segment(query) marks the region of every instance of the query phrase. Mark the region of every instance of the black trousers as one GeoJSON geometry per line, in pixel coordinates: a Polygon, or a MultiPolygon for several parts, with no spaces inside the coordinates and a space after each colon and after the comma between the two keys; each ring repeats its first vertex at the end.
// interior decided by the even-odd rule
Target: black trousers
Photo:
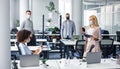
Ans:
{"type": "Polygon", "coordinates": [[[30,46],[36,46],[36,38],[34,34],[33,33],[31,40],[27,45],[30,46]]]}

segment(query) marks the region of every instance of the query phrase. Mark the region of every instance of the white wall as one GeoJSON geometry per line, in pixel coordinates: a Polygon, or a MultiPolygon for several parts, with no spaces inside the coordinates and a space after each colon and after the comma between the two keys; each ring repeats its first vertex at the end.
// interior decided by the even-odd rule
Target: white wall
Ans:
{"type": "MultiPolygon", "coordinates": [[[[58,2],[60,1],[56,0],[33,0],[32,7],[32,18],[35,31],[36,30],[42,30],[42,15],[45,14],[45,25],[46,27],[46,23],[48,16],[49,11],[44,7],[49,5],[49,1],[53,1],[55,5],[55,8],[58,9],[58,2]]],[[[50,23],[51,27],[58,26],[59,28],[59,25],[58,18],[60,16],[54,13],[53,14],[53,19],[51,25],[50,23]]]]}
{"type": "Polygon", "coordinates": [[[16,20],[20,19],[19,18],[19,0],[10,0],[10,29],[17,27],[16,26],[16,20]]]}

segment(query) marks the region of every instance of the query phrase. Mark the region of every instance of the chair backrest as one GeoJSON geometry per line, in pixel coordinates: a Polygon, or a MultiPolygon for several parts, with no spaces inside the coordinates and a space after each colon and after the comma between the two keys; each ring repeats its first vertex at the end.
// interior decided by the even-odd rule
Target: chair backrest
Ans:
{"type": "Polygon", "coordinates": [[[85,44],[85,40],[77,40],[76,42],[75,49],[78,50],[79,49],[83,49],[85,44]]]}
{"type": "Polygon", "coordinates": [[[113,45],[114,40],[112,39],[102,39],[101,41],[101,45],[109,45],[109,46],[113,45]]]}
{"type": "Polygon", "coordinates": [[[16,41],[16,45],[18,49],[19,55],[22,55],[19,45],[18,41],[17,43],[16,41]]]}
{"type": "Polygon", "coordinates": [[[82,58],[84,51],[85,40],[77,40],[76,42],[75,49],[76,53],[80,54],[79,55],[79,58],[82,58]]]}
{"type": "Polygon", "coordinates": [[[101,50],[105,49],[104,50],[108,53],[106,54],[111,54],[113,50],[113,44],[114,40],[112,39],[102,39],[100,43],[101,50]]]}
{"type": "Polygon", "coordinates": [[[14,28],[11,30],[11,34],[15,34],[19,31],[18,30],[17,28],[14,28]]]}
{"type": "Polygon", "coordinates": [[[120,31],[116,31],[117,39],[118,42],[120,42],[120,31]]]}
{"type": "Polygon", "coordinates": [[[108,34],[109,35],[104,35],[103,38],[104,39],[109,39],[110,38],[109,33],[109,31],[108,30],[104,30],[102,34],[108,34]]]}

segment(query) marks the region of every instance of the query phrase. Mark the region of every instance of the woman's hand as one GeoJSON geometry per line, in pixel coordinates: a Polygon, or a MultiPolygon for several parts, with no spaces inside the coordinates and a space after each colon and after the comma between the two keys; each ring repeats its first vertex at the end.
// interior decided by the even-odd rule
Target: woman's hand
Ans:
{"type": "Polygon", "coordinates": [[[39,48],[35,50],[34,54],[40,54],[42,52],[42,48],[40,46],[39,48]]]}
{"type": "Polygon", "coordinates": [[[93,36],[92,35],[92,39],[96,41],[100,40],[99,39],[93,36]]]}
{"type": "Polygon", "coordinates": [[[83,35],[85,33],[82,28],[83,27],[80,27],[80,31],[83,35]]]}

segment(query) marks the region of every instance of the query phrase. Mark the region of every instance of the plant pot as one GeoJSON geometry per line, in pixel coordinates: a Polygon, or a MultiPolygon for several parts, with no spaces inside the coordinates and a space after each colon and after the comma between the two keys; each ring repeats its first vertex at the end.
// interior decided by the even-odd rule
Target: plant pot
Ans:
{"type": "Polygon", "coordinates": [[[49,27],[50,26],[50,22],[47,22],[47,26],[49,27]]]}
{"type": "Polygon", "coordinates": [[[49,18],[52,18],[53,14],[54,13],[50,12],[48,14],[49,18]]]}
{"type": "Polygon", "coordinates": [[[56,38],[55,38],[52,40],[54,44],[56,42],[56,38]]]}

